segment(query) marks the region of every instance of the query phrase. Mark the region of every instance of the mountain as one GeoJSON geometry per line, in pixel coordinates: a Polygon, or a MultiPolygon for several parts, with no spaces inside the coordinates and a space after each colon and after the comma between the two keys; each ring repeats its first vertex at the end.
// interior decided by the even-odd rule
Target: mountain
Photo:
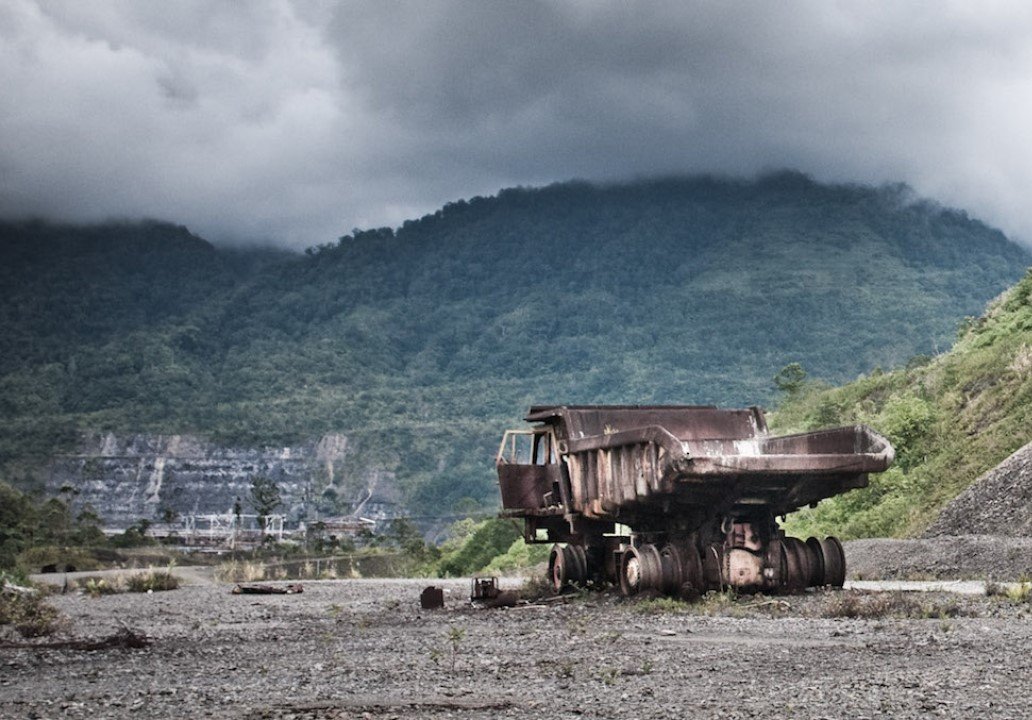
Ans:
{"type": "Polygon", "coordinates": [[[771,378],[786,363],[801,362],[811,376],[839,382],[948,347],[960,321],[1019,278],[1032,259],[1027,251],[966,214],[915,198],[906,188],[824,185],[787,171],[751,181],[693,177],[604,186],[568,183],[461,201],[398,228],[359,231],[301,255],[216,248],[180,227],[155,223],[73,227],[24,222],[0,226],[0,358],[0,416],[7,431],[0,439],[0,459],[7,477],[23,485],[39,484],[46,457],[73,452],[81,433],[192,435],[235,448],[302,444],[330,434],[347,438],[348,453],[331,473],[316,477],[313,493],[332,501],[356,477],[390,478],[410,510],[426,514],[489,508],[497,502],[491,462],[499,434],[534,402],[766,404],[775,396],[771,378]]]}
{"type": "Polygon", "coordinates": [[[1027,522],[1021,503],[1028,504],[1029,487],[1022,487],[1021,455],[986,476],[976,494],[980,503],[967,496],[940,518],[940,510],[981,476],[1032,441],[1032,269],[1021,281],[989,305],[986,313],[965,323],[955,347],[938,357],[915,357],[907,366],[888,373],[874,372],[838,388],[813,386],[797,391],[770,420],[779,431],[801,430],[829,424],[864,422],[884,432],[896,447],[897,463],[888,472],[872,477],[870,487],[821,502],[816,508],[793,515],[788,527],[801,535],[824,531],[848,537],[876,537],[915,535],[930,528],[934,534],[1021,534],[1027,522]],[[1008,517],[1013,526],[1008,529],[998,517],[1008,517]],[[1001,492],[1014,497],[992,497],[1001,492]]]}

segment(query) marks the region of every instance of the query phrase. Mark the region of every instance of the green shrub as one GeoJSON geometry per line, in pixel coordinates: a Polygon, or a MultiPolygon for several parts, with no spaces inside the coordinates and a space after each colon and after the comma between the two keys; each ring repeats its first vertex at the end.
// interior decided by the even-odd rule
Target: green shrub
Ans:
{"type": "Polygon", "coordinates": [[[117,594],[125,591],[124,585],[117,579],[109,579],[97,577],[89,577],[80,579],[77,584],[85,593],[94,598],[104,595],[117,594]]]}
{"type": "Polygon", "coordinates": [[[514,540],[520,538],[520,532],[512,521],[500,519],[489,519],[474,525],[471,532],[455,544],[452,549],[444,551],[438,568],[441,576],[463,576],[473,574],[485,567],[496,557],[507,552],[514,540]]]}
{"type": "Polygon", "coordinates": [[[52,634],[61,628],[66,623],[56,609],[45,601],[40,592],[21,592],[5,587],[0,592],[0,626],[11,625],[22,636],[28,638],[40,637],[52,634]]]}
{"type": "Polygon", "coordinates": [[[548,544],[528,544],[520,537],[513,541],[507,550],[493,559],[479,571],[485,574],[504,574],[532,568],[537,565],[547,561],[550,548],[548,544]]]}

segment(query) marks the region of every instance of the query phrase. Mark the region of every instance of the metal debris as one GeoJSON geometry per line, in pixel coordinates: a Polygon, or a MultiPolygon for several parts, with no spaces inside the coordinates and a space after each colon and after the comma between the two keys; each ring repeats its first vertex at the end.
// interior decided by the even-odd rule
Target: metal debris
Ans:
{"type": "Polygon", "coordinates": [[[303,592],[303,586],[300,584],[289,584],[285,586],[278,586],[254,584],[246,585],[238,584],[232,589],[232,594],[299,594],[303,592]]]}
{"type": "Polygon", "coordinates": [[[497,577],[473,577],[471,583],[471,600],[474,601],[497,598],[500,592],[497,577]]]}
{"type": "Polygon", "coordinates": [[[420,599],[421,608],[426,610],[443,608],[444,604],[444,594],[442,588],[434,586],[428,586],[421,592],[420,599]]]}

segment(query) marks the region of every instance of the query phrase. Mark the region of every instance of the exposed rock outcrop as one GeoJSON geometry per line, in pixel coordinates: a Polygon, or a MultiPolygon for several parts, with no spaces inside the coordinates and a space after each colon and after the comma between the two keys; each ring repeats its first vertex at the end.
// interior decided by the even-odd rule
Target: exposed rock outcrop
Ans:
{"type": "Polygon", "coordinates": [[[396,515],[398,496],[392,473],[371,469],[359,477],[348,477],[344,465],[350,449],[347,436],[331,434],[298,446],[253,448],[225,447],[192,435],[85,435],[78,451],[55,458],[48,469],[47,489],[51,494],[70,493],[76,506],[91,505],[107,526],[125,527],[141,519],[160,520],[167,516],[231,512],[238,497],[246,513],[252,478],[262,474],[276,480],[284,503],[279,510],[291,520],[309,518],[321,508],[334,514],[360,507],[365,517],[381,518],[396,515]]]}

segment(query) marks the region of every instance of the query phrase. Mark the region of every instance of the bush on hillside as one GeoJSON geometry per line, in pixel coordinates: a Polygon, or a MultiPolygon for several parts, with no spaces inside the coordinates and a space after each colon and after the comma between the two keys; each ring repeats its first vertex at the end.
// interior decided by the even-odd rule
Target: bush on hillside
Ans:
{"type": "Polygon", "coordinates": [[[442,557],[438,567],[440,575],[444,577],[455,576],[467,576],[478,572],[498,556],[506,553],[515,540],[522,536],[513,521],[502,519],[489,519],[476,524],[471,527],[468,522],[459,526],[463,530],[468,530],[468,534],[461,536],[449,548],[442,548],[442,557]]]}

